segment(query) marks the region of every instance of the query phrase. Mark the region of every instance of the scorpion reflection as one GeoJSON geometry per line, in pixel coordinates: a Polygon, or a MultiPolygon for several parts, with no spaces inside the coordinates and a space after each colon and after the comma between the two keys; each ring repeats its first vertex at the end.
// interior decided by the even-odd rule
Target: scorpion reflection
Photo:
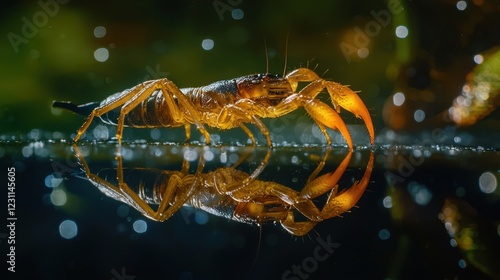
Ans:
{"type": "Polygon", "coordinates": [[[134,208],[147,217],[156,221],[165,221],[184,206],[190,206],[215,215],[240,222],[260,225],[267,222],[279,222],[284,229],[293,235],[302,236],[310,232],[317,223],[330,218],[341,215],[352,208],[358,201],[366,189],[372,172],[374,156],[372,151],[362,178],[346,189],[339,191],[339,181],[349,165],[353,153],[350,149],[345,157],[335,170],[321,174],[332,148],[327,147],[317,167],[309,176],[304,187],[299,191],[276,182],[257,179],[269,162],[273,149],[268,149],[261,163],[250,173],[237,169],[243,160],[240,160],[232,166],[219,167],[209,171],[204,170],[206,166],[203,147],[199,147],[199,159],[195,171],[190,171],[190,162],[184,158],[181,170],[167,170],[145,167],[124,167],[120,145],[116,154],[117,168],[105,168],[93,174],[78,146],[74,143],[73,148],[87,178],[103,193],[134,208]],[[326,195],[326,201],[322,208],[317,206],[316,198],[326,195]]]}

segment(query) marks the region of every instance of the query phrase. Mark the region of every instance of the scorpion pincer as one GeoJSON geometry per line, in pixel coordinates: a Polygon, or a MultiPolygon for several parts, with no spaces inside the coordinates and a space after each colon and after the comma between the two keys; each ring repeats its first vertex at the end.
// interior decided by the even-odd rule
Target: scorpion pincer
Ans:
{"type": "Polygon", "coordinates": [[[268,146],[273,147],[269,131],[261,120],[263,118],[278,118],[303,106],[325,136],[328,146],[332,143],[326,127],[341,132],[351,151],[353,146],[350,134],[345,123],[339,115],[340,107],[346,109],[365,122],[372,146],[374,142],[374,130],[372,121],[368,110],[358,95],[348,87],[335,82],[322,79],[312,70],[305,68],[297,68],[283,77],[271,74],[255,74],[228,80],[219,81],[206,86],[180,89],[171,81],[165,78],[144,82],[124,91],[112,95],[99,103],[95,102],[76,106],[70,102],[54,102],[53,106],[67,109],[88,116],[74,138],[75,143],[81,138],[95,117],[99,117],[104,123],[117,125],[116,134],[117,142],[121,143],[124,126],[148,128],[169,127],[185,127],[187,141],[190,137],[190,126],[194,124],[204,137],[207,144],[211,143],[210,136],[204,125],[220,129],[242,128],[254,144],[257,144],[251,131],[246,126],[247,122],[256,125],[265,138],[268,146]],[[334,109],[315,97],[325,89],[329,93],[334,109]],[[310,82],[297,93],[299,82],[310,82]]]}

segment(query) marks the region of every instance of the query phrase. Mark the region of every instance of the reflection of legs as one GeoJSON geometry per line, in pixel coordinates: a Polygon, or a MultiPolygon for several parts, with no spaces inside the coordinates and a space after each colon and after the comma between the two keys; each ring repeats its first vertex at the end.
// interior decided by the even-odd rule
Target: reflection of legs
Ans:
{"type": "MultiPolygon", "coordinates": [[[[130,199],[128,204],[133,206],[146,216],[156,221],[163,221],[169,218],[181,208],[189,198],[199,185],[200,178],[204,167],[204,158],[202,153],[199,159],[197,171],[194,175],[186,175],[181,178],[179,175],[173,174],[169,177],[168,182],[165,183],[166,187],[156,186],[153,187],[161,187],[162,192],[160,196],[161,200],[159,205],[156,211],[153,210],[150,205],[143,200],[139,195],[129,188],[129,187],[123,180],[123,165],[120,153],[117,157],[118,163],[117,174],[119,189],[130,199]]],[[[189,164],[184,162],[183,161],[182,172],[189,168],[189,164]]]]}
{"type": "Polygon", "coordinates": [[[82,166],[84,170],[85,174],[90,181],[104,193],[108,196],[116,200],[120,201],[129,205],[129,201],[127,197],[123,195],[119,188],[115,186],[91,172],[89,167],[86,161],[76,144],[73,144],[73,148],[75,153],[75,155],[82,166]]]}
{"type": "MultiPolygon", "coordinates": [[[[226,182],[228,180],[218,180],[217,178],[227,177],[227,170],[229,169],[224,168],[220,168],[214,171],[214,178],[218,183],[214,185],[218,193],[223,194],[233,195],[234,193],[239,191],[248,186],[260,175],[267,165],[273,149],[268,148],[265,157],[256,169],[244,179],[229,183],[228,185],[226,182]]],[[[241,163],[239,160],[238,163],[233,167],[235,167],[241,163]]]]}
{"type": "MultiPolygon", "coordinates": [[[[77,146],[73,145],[76,155],[85,170],[86,175],[92,183],[98,187],[105,194],[134,208],[147,217],[156,221],[163,221],[167,219],[180,209],[200,184],[200,179],[204,166],[204,162],[203,155],[201,155],[195,175],[183,175],[185,173],[180,172],[177,174],[173,173],[169,176],[167,182],[161,182],[151,188],[155,189],[156,187],[159,193],[160,202],[156,212],[142,197],[145,194],[138,194],[131,189],[124,181],[122,157],[119,150],[116,157],[118,164],[116,171],[116,175],[118,182],[117,187],[96,175],[91,173],[90,169],[85,159],[81,154],[77,146]]],[[[183,171],[189,170],[189,165],[183,162],[183,171]]],[[[138,189],[141,190],[140,186],[138,189]]]]}

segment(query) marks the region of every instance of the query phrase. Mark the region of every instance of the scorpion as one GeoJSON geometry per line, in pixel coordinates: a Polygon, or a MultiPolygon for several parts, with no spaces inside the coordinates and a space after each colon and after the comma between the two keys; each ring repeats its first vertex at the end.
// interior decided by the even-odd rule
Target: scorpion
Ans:
{"type": "MultiPolygon", "coordinates": [[[[323,157],[303,188],[299,191],[275,182],[256,179],[267,164],[267,159],[262,168],[258,168],[251,174],[238,170],[235,166],[223,167],[204,173],[204,149],[201,149],[198,165],[195,172],[189,173],[189,163],[184,159],[181,171],[152,168],[124,168],[121,153],[117,153],[116,159],[118,163],[116,168],[101,169],[97,174],[92,173],[89,166],[77,146],[73,144],[75,154],[90,182],[106,195],[133,207],[146,217],[159,222],[167,220],[184,206],[190,206],[237,222],[261,225],[267,222],[279,222],[286,231],[295,236],[302,236],[310,232],[318,222],[341,215],[349,210],[358,202],[369,183],[374,161],[373,151],[370,151],[370,157],[362,179],[354,182],[351,187],[339,192],[337,183],[345,172],[352,157],[352,151],[348,151],[346,156],[335,170],[318,177],[332,148],[327,148],[323,157]],[[318,208],[312,200],[327,193],[327,199],[322,209],[318,208]],[[296,214],[300,213],[305,220],[296,221],[296,214]],[[153,209],[154,204],[157,208],[153,209]]],[[[266,158],[270,157],[271,149],[267,149],[266,158]]]]}
{"type": "Polygon", "coordinates": [[[204,138],[207,144],[211,144],[211,138],[204,125],[220,129],[231,129],[239,126],[248,136],[255,146],[255,137],[245,124],[250,123],[256,126],[265,138],[268,147],[273,147],[269,131],[261,119],[280,117],[303,107],[315,122],[326,139],[327,145],[331,146],[332,142],[326,128],[339,131],[347,143],[349,149],[353,150],[352,138],[345,123],[339,115],[341,106],[365,122],[370,138],[370,143],[374,145],[374,127],[368,110],[358,95],[348,87],[335,82],[322,79],[312,70],[305,68],[298,68],[283,76],[266,73],[250,75],[228,80],[218,81],[206,86],[186,88],[179,88],[167,78],[147,81],[121,92],[112,95],[101,102],[94,102],[78,105],[65,101],[54,101],[52,106],[62,108],[88,116],[72,140],[76,143],[89,127],[95,117],[99,117],[106,124],[117,125],[116,138],[120,145],[124,127],[154,128],[163,127],[185,127],[186,141],[190,139],[190,127],[194,124],[204,138]],[[336,110],[315,97],[325,89],[328,93],[336,110]],[[297,92],[299,82],[310,82],[297,92]]]}

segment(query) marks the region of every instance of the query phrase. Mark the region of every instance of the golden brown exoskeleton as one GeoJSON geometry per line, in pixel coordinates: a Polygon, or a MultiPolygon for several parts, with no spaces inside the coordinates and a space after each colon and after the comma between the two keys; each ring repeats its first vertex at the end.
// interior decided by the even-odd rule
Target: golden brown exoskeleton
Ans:
{"type": "Polygon", "coordinates": [[[363,119],[367,127],[372,146],[374,142],[374,128],[369,112],[357,94],[347,87],[335,82],[323,80],[311,69],[299,68],[282,77],[270,74],[256,74],[228,80],[219,81],[204,87],[179,89],[173,82],[166,78],[144,82],[132,88],[110,96],[99,104],[93,103],[77,106],[68,102],[54,102],[53,106],[65,108],[75,112],[89,115],[75,136],[74,141],[78,141],[91,123],[94,117],[100,117],[104,122],[117,125],[116,138],[120,144],[124,126],[153,128],[158,127],[176,127],[185,126],[186,138],[190,139],[190,125],[194,124],[204,137],[207,144],[211,142],[209,134],[204,125],[221,129],[242,128],[253,142],[256,143],[254,136],[244,124],[251,123],[257,126],[266,139],[268,147],[272,146],[270,135],[266,126],[262,123],[261,118],[276,118],[287,114],[303,106],[316,123],[330,146],[331,140],[325,127],[340,131],[352,151],[353,146],[350,134],[344,122],[339,115],[340,107],[352,112],[355,116],[363,119]],[[336,110],[316,98],[325,88],[336,110]],[[298,92],[296,92],[299,82],[311,82],[298,92]]]}
{"type": "Polygon", "coordinates": [[[331,148],[327,150],[319,165],[310,175],[305,186],[298,191],[276,182],[259,180],[257,178],[265,167],[272,150],[268,150],[262,165],[251,174],[238,170],[233,166],[220,168],[204,173],[203,147],[198,147],[200,155],[196,172],[189,173],[189,162],[183,163],[183,170],[175,171],[150,168],[124,168],[119,147],[117,155],[118,164],[117,168],[101,170],[97,173],[92,173],[89,166],[79,150],[78,146],[74,145],[75,153],[81,164],[86,175],[92,183],[108,196],[131,206],[150,219],[161,222],[167,220],[183,206],[190,206],[215,215],[241,222],[260,225],[267,222],[279,222],[286,231],[298,236],[306,235],[319,222],[342,214],[351,209],[361,197],[369,183],[374,161],[373,151],[371,152],[365,172],[361,179],[343,191],[338,191],[338,182],[345,172],[353,155],[350,150],[335,170],[318,176],[322,170],[331,148]],[[327,193],[327,198],[323,207],[317,207],[313,200],[327,193]],[[299,212],[307,220],[296,221],[295,212],[299,212]]]}

